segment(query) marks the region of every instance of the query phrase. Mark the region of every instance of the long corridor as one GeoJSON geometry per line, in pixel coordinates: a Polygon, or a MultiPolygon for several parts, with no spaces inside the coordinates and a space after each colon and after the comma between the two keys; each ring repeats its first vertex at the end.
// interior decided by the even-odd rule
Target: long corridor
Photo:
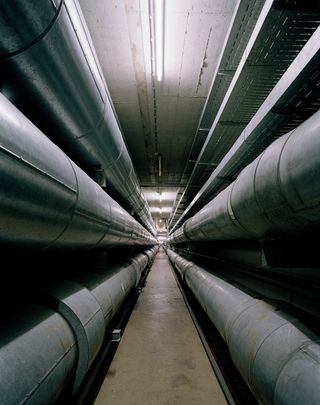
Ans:
{"type": "Polygon", "coordinates": [[[212,370],[199,337],[175,280],[166,254],[160,251],[157,255],[148,278],[147,283],[141,294],[127,326],[116,354],[95,403],[97,405],[146,405],[215,404],[219,405],[226,404],[225,398],[212,370]]]}

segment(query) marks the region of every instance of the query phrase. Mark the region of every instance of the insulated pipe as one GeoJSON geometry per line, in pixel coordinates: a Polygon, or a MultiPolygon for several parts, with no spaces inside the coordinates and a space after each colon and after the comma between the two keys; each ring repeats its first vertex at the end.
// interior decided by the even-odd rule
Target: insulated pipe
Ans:
{"type": "Polygon", "coordinates": [[[132,263],[136,270],[136,285],[138,285],[142,275],[141,268],[143,268],[147,266],[149,261],[149,259],[148,255],[144,254],[139,254],[135,256],[135,257],[132,261],[132,263]]]}
{"type": "MultiPolygon", "coordinates": [[[[122,263],[100,271],[74,276],[72,280],[36,280],[23,285],[23,292],[29,291],[30,296],[25,296],[21,305],[16,300],[5,299],[6,306],[1,305],[0,316],[2,331],[0,338],[0,402],[4,404],[53,404],[67,385],[72,384],[74,392],[78,388],[101,347],[108,324],[130,291],[135,287],[138,276],[137,272],[142,273],[146,266],[148,256],[143,253],[137,256],[145,256],[147,260],[143,261],[136,257],[122,263]],[[41,302],[28,303],[36,300],[41,302]]],[[[17,289],[16,280],[12,288],[17,289]]]]}
{"type": "Polygon", "coordinates": [[[136,270],[137,275],[136,280],[136,286],[139,283],[142,275],[142,273],[141,269],[143,269],[147,266],[151,266],[154,257],[158,250],[158,246],[154,246],[154,247],[142,253],[138,254],[132,259],[132,263],[134,266],[136,270]]]}
{"type": "Polygon", "coordinates": [[[77,346],[72,330],[63,316],[53,310],[38,304],[31,304],[24,302],[18,305],[16,301],[7,300],[6,305],[1,305],[0,313],[1,319],[0,352],[0,386],[1,404],[51,404],[55,402],[66,386],[71,382],[76,369],[77,357],[77,346]]]}
{"type": "Polygon", "coordinates": [[[77,0],[20,0],[0,3],[0,49],[1,63],[4,70],[2,92],[17,105],[20,110],[24,113],[77,163],[88,172],[97,169],[104,172],[108,185],[115,189],[132,207],[143,223],[154,236],[156,234],[151,215],[127,150],[89,34],[77,0]]]}
{"type": "Polygon", "coordinates": [[[242,171],[236,180],[195,215],[191,218],[168,239],[169,243],[175,243],[190,240],[196,241],[258,238],[272,236],[294,235],[299,232],[310,232],[314,230],[319,230],[320,220],[320,211],[319,207],[320,199],[320,110],[294,130],[278,139],[274,142],[248,166],[242,171]]]}
{"type": "Polygon", "coordinates": [[[158,251],[160,246],[156,245],[154,246],[153,247],[148,249],[149,250],[144,251],[144,255],[145,253],[148,257],[148,266],[151,266],[153,259],[155,255],[158,251]]]}
{"type": "Polygon", "coordinates": [[[320,395],[320,338],[296,319],[270,304],[258,299],[253,298],[247,294],[190,262],[168,249],[168,255],[171,261],[194,294],[228,346],[231,357],[239,371],[256,397],[260,404],[282,404],[286,405],[318,404],[320,395]]]}
{"type": "Polygon", "coordinates": [[[184,224],[183,226],[179,228],[171,235],[170,236],[168,240],[169,243],[176,244],[182,243],[186,241],[186,239],[184,231],[184,224]]]}
{"type": "Polygon", "coordinates": [[[0,241],[2,246],[21,246],[42,249],[64,248],[65,249],[109,247],[119,245],[153,245],[157,241],[132,217],[104,192],[99,185],[90,178],[8,101],[4,96],[0,94],[0,165],[1,175],[0,198],[0,241]]]}
{"type": "Polygon", "coordinates": [[[77,341],[78,355],[76,371],[74,379],[73,391],[75,392],[79,387],[102,344],[104,336],[105,324],[102,309],[93,295],[88,289],[76,283],[64,279],[62,284],[60,280],[47,280],[40,288],[41,292],[50,298],[49,302],[64,318],[68,323],[72,330],[77,341]]]}

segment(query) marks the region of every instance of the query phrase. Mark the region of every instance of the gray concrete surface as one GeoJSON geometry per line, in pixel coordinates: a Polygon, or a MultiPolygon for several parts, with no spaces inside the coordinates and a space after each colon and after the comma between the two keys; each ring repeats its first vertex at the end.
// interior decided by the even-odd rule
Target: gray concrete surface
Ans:
{"type": "Polygon", "coordinates": [[[149,277],[130,319],[116,354],[95,403],[97,405],[163,405],[214,404],[221,405],[227,403],[212,370],[199,337],[184,302],[171,270],[167,257],[164,253],[159,253],[156,257],[149,277]]]}

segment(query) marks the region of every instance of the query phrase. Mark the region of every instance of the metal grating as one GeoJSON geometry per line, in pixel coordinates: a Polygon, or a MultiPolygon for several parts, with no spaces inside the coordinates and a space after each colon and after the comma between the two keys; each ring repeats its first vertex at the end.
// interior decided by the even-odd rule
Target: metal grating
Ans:
{"type": "MultiPolygon", "coordinates": [[[[254,2],[250,0],[242,0],[238,9],[224,49],[219,66],[211,86],[199,123],[189,155],[187,162],[182,175],[181,182],[187,182],[195,166],[196,161],[207,138],[208,133],[221,104],[239,64],[265,1],[266,0],[258,0],[254,2]]],[[[180,203],[181,195],[178,196],[174,207],[173,214],[180,203]]],[[[188,200],[193,196],[192,192],[189,197],[188,200]]],[[[181,189],[181,194],[186,190],[181,189]]]]}
{"type": "MultiPolygon", "coordinates": [[[[268,95],[306,43],[319,25],[320,13],[305,13],[297,11],[270,9],[258,35],[253,47],[235,83],[222,111],[219,112],[214,125],[211,129],[207,140],[194,167],[188,183],[195,183],[203,185],[209,176],[208,172],[201,163],[219,163],[223,158],[255,114],[268,95]]],[[[303,97],[305,101],[299,108],[304,111],[300,119],[295,115],[294,119],[288,117],[288,107],[283,106],[283,111],[278,111],[277,115],[286,115],[282,118],[286,123],[287,127],[283,127],[281,134],[299,124],[307,114],[306,109],[313,111],[318,105],[317,95],[314,100],[306,101],[305,99],[312,96],[312,91],[303,97]]],[[[265,146],[263,142],[252,155],[258,155],[265,146]]],[[[188,186],[183,195],[190,196],[188,186]]],[[[179,218],[175,215],[172,219],[172,224],[179,218]]],[[[279,136],[275,130],[275,137],[279,136]]],[[[190,197],[187,202],[192,201],[190,197]]]]}
{"type": "Polygon", "coordinates": [[[183,214],[185,220],[233,181],[237,174],[272,142],[280,136],[291,131],[313,114],[320,108],[320,28],[316,32],[307,45],[282,78],[245,130],[246,134],[241,136],[225,157],[223,161],[213,173],[208,181],[202,188],[199,193],[183,214]]]}
{"type": "Polygon", "coordinates": [[[229,131],[226,137],[226,130],[217,124],[211,134],[211,139],[201,157],[201,161],[217,162],[222,159],[221,152],[223,156],[229,149],[264,101],[270,92],[317,28],[319,24],[319,14],[301,13],[293,11],[280,11],[271,9],[260,31],[255,43],[236,83],[225,107],[219,118],[218,124],[226,121],[236,123],[241,122],[241,124],[229,131]],[[219,144],[225,139],[227,143],[223,151],[219,150],[219,144]]]}
{"type": "Polygon", "coordinates": [[[242,57],[244,51],[250,38],[262,8],[266,0],[261,0],[253,2],[249,0],[250,1],[242,1],[229,36],[227,45],[223,54],[217,75],[209,94],[205,108],[200,123],[200,127],[210,128],[217,113],[242,57]]]}

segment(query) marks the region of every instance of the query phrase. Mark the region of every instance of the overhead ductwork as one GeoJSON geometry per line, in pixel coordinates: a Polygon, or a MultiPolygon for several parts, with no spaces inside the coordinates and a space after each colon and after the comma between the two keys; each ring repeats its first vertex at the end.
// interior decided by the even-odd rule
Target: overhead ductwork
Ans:
{"type": "MultiPolygon", "coordinates": [[[[50,404],[55,402],[68,385],[71,385],[71,391],[76,392],[102,346],[109,323],[128,294],[138,283],[142,273],[151,262],[158,248],[153,248],[126,261],[98,271],[91,269],[90,273],[74,276],[70,279],[51,278],[29,280],[30,284],[23,284],[23,301],[13,295],[6,302],[6,307],[2,306],[0,317],[2,328],[0,339],[0,388],[1,404],[50,404]]],[[[16,281],[14,286],[15,292],[20,284],[16,281]]],[[[8,284],[7,289],[12,288],[8,284]]]]}
{"type": "Polygon", "coordinates": [[[155,235],[154,224],[147,203],[141,189],[124,141],[92,43],[77,0],[36,0],[27,1],[20,0],[0,3],[0,49],[3,81],[2,92],[48,136],[56,143],[79,165],[88,173],[95,173],[94,177],[99,177],[100,185],[105,181],[128,203],[150,232],[155,235]]]}
{"type": "Polygon", "coordinates": [[[319,208],[320,198],[320,112],[318,112],[294,130],[278,139],[274,142],[248,166],[241,172],[237,179],[195,215],[191,218],[168,239],[169,243],[180,243],[188,240],[197,241],[239,239],[258,238],[272,236],[287,236],[308,233],[319,230],[320,220],[320,212],[319,208]]]}
{"type": "Polygon", "coordinates": [[[69,249],[84,248],[88,249],[110,247],[120,245],[152,245],[157,243],[156,239],[110,197],[88,176],[4,97],[0,93],[0,164],[1,176],[0,199],[0,240],[2,248],[7,246],[41,249],[51,249],[58,248],[69,249]]]}
{"type": "Polygon", "coordinates": [[[272,304],[252,297],[239,289],[206,271],[168,249],[167,252],[172,264],[176,267],[182,278],[196,297],[217,329],[227,345],[232,359],[239,371],[260,404],[281,404],[285,405],[318,404],[320,395],[320,338],[312,331],[293,317],[272,304]]]}

